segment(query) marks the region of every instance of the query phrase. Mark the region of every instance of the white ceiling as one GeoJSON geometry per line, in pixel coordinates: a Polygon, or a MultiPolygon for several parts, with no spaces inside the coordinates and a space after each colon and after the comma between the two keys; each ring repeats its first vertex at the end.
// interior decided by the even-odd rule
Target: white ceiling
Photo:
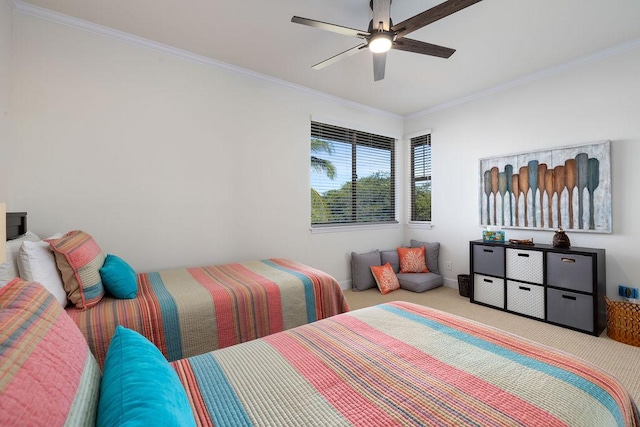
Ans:
{"type": "MultiPolygon", "coordinates": [[[[33,5],[143,38],[351,101],[404,116],[437,108],[477,94],[489,92],[615,52],[640,47],[640,0],[485,0],[412,33],[407,37],[457,49],[449,60],[393,50],[388,53],[385,79],[374,83],[371,54],[365,50],[321,70],[310,69],[312,65],[359,44],[361,40],[289,22],[294,15],[366,30],[370,19],[369,0],[181,0],[31,0],[13,2],[16,7],[33,5]]],[[[396,24],[438,4],[443,0],[393,0],[390,16],[396,24]]]]}

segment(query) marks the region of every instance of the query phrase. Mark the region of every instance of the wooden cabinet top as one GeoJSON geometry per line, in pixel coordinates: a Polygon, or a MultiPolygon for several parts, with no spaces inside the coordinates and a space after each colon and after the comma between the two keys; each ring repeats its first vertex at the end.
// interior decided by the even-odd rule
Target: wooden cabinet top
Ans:
{"type": "Polygon", "coordinates": [[[503,242],[485,241],[481,239],[477,240],[474,240],[469,243],[474,244],[493,246],[497,246],[507,248],[511,248],[523,250],[524,249],[547,251],[552,251],[558,253],[577,254],[581,253],[588,254],[598,254],[605,255],[605,249],[595,248],[591,248],[572,246],[568,248],[556,247],[550,244],[536,243],[532,245],[522,245],[512,244],[508,242],[503,242]]]}

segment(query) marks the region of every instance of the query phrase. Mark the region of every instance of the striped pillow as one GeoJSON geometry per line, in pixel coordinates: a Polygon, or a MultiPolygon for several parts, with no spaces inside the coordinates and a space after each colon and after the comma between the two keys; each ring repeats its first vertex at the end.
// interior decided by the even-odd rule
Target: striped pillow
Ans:
{"type": "Polygon", "coordinates": [[[80,331],[54,297],[37,282],[26,282],[16,278],[0,290],[0,426],[34,426],[95,425],[100,382],[100,369],[80,331]]]}
{"type": "Polygon", "coordinates": [[[69,300],[78,308],[84,310],[95,305],[101,300],[105,293],[99,270],[104,264],[105,256],[93,238],[88,233],[78,230],[69,232],[58,239],[45,239],[49,243],[55,255],[57,265],[62,275],[63,284],[69,300]]]}

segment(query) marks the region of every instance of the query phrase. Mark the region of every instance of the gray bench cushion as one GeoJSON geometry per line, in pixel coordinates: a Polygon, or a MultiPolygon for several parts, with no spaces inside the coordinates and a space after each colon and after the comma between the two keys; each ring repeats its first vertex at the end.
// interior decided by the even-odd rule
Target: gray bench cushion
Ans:
{"type": "Polygon", "coordinates": [[[437,274],[429,272],[430,273],[398,273],[397,277],[401,288],[407,290],[415,292],[423,292],[443,285],[443,277],[437,274]]]}
{"type": "Polygon", "coordinates": [[[425,242],[414,240],[410,240],[411,247],[416,247],[425,246],[425,252],[426,262],[429,273],[399,273],[400,266],[397,248],[360,254],[352,252],[352,289],[355,291],[365,290],[377,286],[370,268],[373,265],[383,265],[389,262],[397,276],[401,288],[415,292],[423,292],[443,285],[444,281],[438,269],[438,262],[440,242],[425,242]]]}

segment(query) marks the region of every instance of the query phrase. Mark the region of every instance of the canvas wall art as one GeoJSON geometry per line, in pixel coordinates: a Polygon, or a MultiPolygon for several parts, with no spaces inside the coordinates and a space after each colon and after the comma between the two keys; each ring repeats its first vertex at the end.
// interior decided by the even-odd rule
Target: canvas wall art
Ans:
{"type": "Polygon", "coordinates": [[[590,144],[480,159],[479,212],[481,225],[508,228],[555,230],[561,228],[572,231],[611,233],[611,179],[610,140],[590,144]]]}

